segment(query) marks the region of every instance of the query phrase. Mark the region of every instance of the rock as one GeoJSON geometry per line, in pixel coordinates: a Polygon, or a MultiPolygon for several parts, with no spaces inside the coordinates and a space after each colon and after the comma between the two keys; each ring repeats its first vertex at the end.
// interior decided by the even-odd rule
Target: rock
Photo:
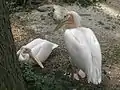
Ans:
{"type": "Polygon", "coordinates": [[[104,23],[100,21],[97,22],[101,25],[104,25],[104,23]]]}
{"type": "Polygon", "coordinates": [[[43,7],[39,7],[37,10],[41,12],[43,12],[47,11],[47,8],[43,7]]]}
{"type": "Polygon", "coordinates": [[[117,8],[115,9],[120,9],[120,0],[106,0],[108,4],[112,7],[117,8]]]}
{"type": "Polygon", "coordinates": [[[53,13],[53,19],[58,22],[63,19],[66,14],[68,10],[67,9],[63,7],[58,5],[54,5],[53,8],[54,8],[53,13]]]}
{"type": "Polygon", "coordinates": [[[103,28],[110,30],[110,27],[106,26],[106,27],[103,28]]]}
{"type": "Polygon", "coordinates": [[[41,15],[41,20],[45,20],[46,16],[45,15],[41,15]]]}
{"type": "Polygon", "coordinates": [[[53,17],[53,12],[49,12],[48,15],[48,16],[53,17]]]}
{"type": "Polygon", "coordinates": [[[50,5],[45,5],[38,7],[38,9],[37,10],[41,12],[45,12],[50,10],[52,6],[50,5]]]}

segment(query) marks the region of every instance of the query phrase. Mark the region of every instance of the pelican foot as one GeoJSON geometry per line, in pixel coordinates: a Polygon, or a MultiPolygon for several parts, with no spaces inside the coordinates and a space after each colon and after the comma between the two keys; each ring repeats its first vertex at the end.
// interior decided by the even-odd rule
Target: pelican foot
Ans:
{"type": "Polygon", "coordinates": [[[86,77],[85,73],[81,70],[79,70],[78,74],[81,78],[85,78],[86,77]]]}
{"type": "Polygon", "coordinates": [[[80,80],[78,74],[76,73],[75,74],[74,72],[73,77],[75,80],[80,80]]]}

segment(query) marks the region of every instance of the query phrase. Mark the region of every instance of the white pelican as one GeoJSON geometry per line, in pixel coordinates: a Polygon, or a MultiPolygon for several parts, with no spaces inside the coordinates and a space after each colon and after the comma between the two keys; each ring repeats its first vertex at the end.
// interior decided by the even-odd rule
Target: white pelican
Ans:
{"type": "Polygon", "coordinates": [[[35,39],[31,42],[26,45],[22,46],[18,52],[17,51],[17,55],[19,55],[19,61],[25,61],[29,63],[30,64],[34,64],[35,62],[39,64],[41,68],[45,68],[44,67],[42,64],[42,62],[44,62],[48,57],[52,51],[54,49],[58,47],[58,45],[53,43],[46,40],[45,40],[38,38],[36,39],[35,39]]]}
{"type": "Polygon", "coordinates": [[[82,27],[80,23],[81,17],[74,11],[69,11],[65,17],[64,18],[62,22],[61,20],[61,23],[57,25],[58,26],[54,29],[57,30],[63,25],[65,25],[66,29],[64,34],[64,38],[67,49],[71,57],[71,63],[74,64],[75,67],[76,65],[79,70],[80,71],[76,73],[82,77],[85,77],[85,73],[86,74],[88,82],[88,83],[92,82],[94,84],[100,84],[101,82],[101,63],[102,59],[100,46],[98,41],[94,33],[91,29],[84,27],[82,27]]]}

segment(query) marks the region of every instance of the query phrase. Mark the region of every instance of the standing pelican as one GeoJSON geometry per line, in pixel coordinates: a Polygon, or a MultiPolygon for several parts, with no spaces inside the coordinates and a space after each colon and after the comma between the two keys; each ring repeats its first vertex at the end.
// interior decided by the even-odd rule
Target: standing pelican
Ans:
{"type": "Polygon", "coordinates": [[[82,25],[80,23],[81,17],[78,15],[79,14],[73,11],[69,11],[61,22],[62,23],[58,24],[55,30],[57,30],[63,25],[65,25],[66,29],[64,34],[64,38],[67,49],[71,57],[71,63],[75,65],[80,70],[78,71],[80,72],[76,73],[82,77],[86,77],[84,75],[86,74],[88,82],[88,83],[92,82],[94,84],[100,84],[101,82],[101,61],[102,59],[100,46],[98,41],[94,33],[91,29],[80,26],[82,25]]]}

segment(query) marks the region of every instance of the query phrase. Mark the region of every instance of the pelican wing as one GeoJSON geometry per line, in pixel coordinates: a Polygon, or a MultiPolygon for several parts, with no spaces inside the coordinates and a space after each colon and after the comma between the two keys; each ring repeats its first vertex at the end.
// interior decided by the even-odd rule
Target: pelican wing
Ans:
{"type": "Polygon", "coordinates": [[[89,81],[91,81],[95,84],[99,84],[101,81],[101,63],[102,59],[100,45],[95,35],[91,29],[87,28],[82,28],[83,30],[81,31],[83,31],[88,44],[91,52],[92,60],[92,73],[91,80],[89,81]]]}
{"type": "Polygon", "coordinates": [[[84,36],[81,31],[75,30],[77,29],[73,29],[71,30],[66,30],[65,35],[64,34],[65,41],[68,51],[69,52],[72,59],[71,62],[72,60],[72,64],[73,63],[79,68],[86,72],[87,72],[87,70],[90,66],[91,68],[91,56],[89,48],[84,37],[84,36]]]}
{"type": "Polygon", "coordinates": [[[101,56],[101,52],[100,45],[95,35],[91,29],[87,28],[82,28],[86,39],[88,44],[91,51],[92,59],[92,61],[95,67],[100,68],[101,68],[101,61],[102,57],[101,56]]]}
{"type": "Polygon", "coordinates": [[[37,38],[35,39],[26,45],[24,46],[26,47],[30,49],[31,49],[35,46],[44,42],[44,40],[39,38],[37,38]]]}
{"type": "Polygon", "coordinates": [[[42,65],[42,61],[43,63],[49,56],[53,49],[56,49],[54,48],[58,47],[58,45],[50,42],[46,40],[44,40],[44,42],[40,44],[39,44],[32,48],[32,53],[33,57],[39,65],[43,68],[45,67],[42,65]]]}

